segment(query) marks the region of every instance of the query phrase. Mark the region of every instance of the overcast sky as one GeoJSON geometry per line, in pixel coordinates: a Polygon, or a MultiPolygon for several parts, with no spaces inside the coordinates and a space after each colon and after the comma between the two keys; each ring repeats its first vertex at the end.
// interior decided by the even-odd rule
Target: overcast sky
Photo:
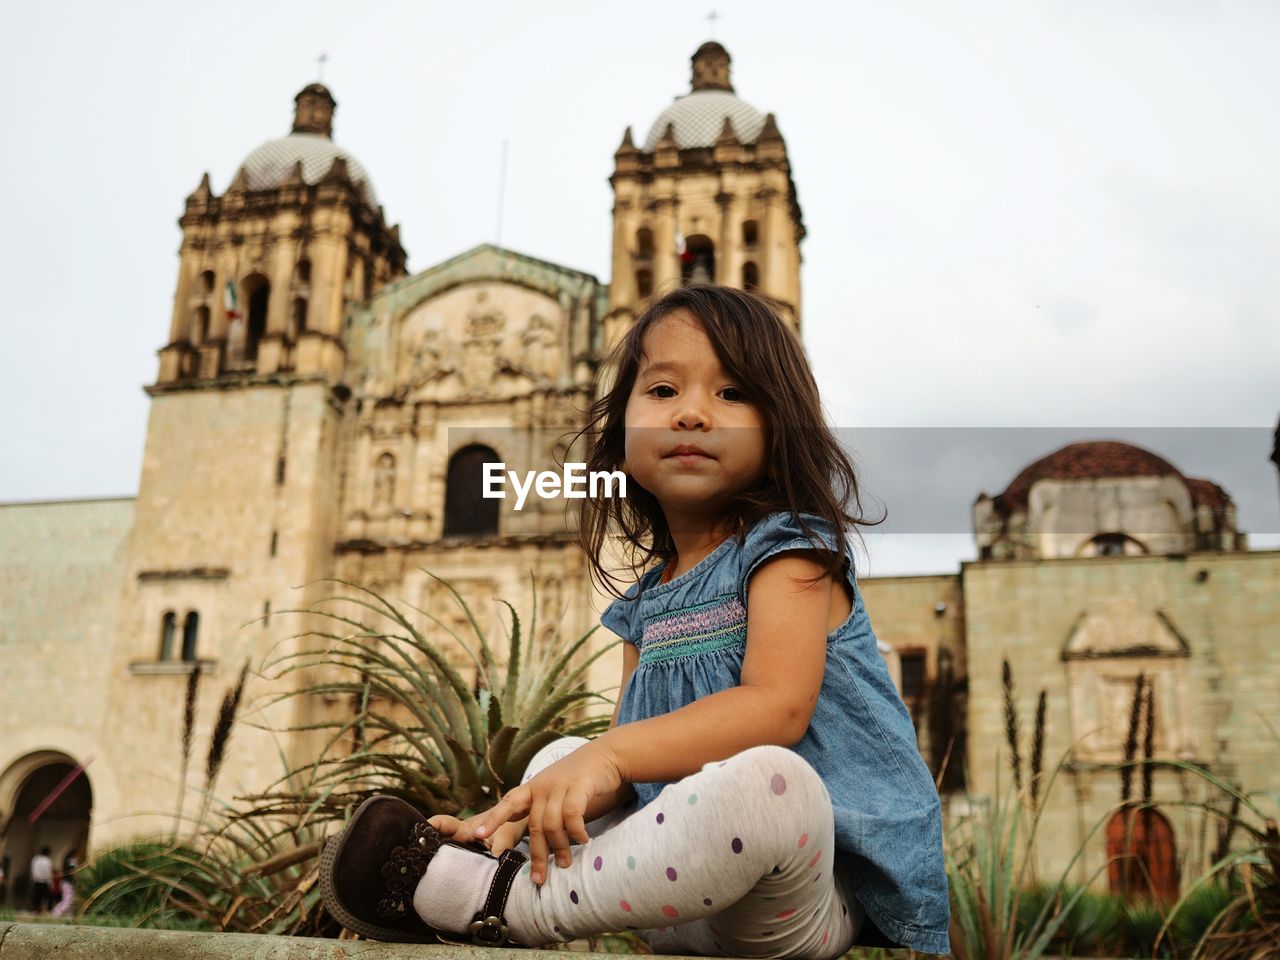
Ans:
{"type": "MultiPolygon", "coordinates": [[[[168,334],[184,199],[207,169],[219,193],[254,146],[289,132],[294,93],[317,76],[317,54],[327,52],[324,80],[339,101],[334,138],[363,162],[416,272],[496,236],[501,143],[509,141],[502,245],[609,279],[612,154],[629,124],[639,141],[671,98],[689,91],[689,55],[712,34],[729,48],[737,94],[779,119],[808,229],[802,277],[804,334],[832,421],[840,427],[1058,427],[998,433],[1011,441],[957,470],[907,457],[918,480],[958,506],[954,532],[902,534],[873,548],[869,573],[946,572],[973,554],[966,509],[980,490],[999,493],[1020,467],[1072,439],[1145,439],[1135,428],[1237,428],[1238,452],[1223,460],[1186,430],[1177,449],[1155,449],[1187,473],[1220,481],[1236,498],[1253,546],[1280,546],[1276,475],[1265,457],[1280,408],[1280,127],[1274,116],[1280,97],[1280,4],[1256,0],[1097,0],[895,3],[717,2],[714,32],[704,3],[247,3],[4,3],[0,37],[0,180],[4,185],[0,277],[3,281],[0,501],[127,495],[136,493],[156,353],[168,334]]],[[[873,492],[900,514],[912,506],[888,480],[896,465],[861,457],[873,492]]]]}

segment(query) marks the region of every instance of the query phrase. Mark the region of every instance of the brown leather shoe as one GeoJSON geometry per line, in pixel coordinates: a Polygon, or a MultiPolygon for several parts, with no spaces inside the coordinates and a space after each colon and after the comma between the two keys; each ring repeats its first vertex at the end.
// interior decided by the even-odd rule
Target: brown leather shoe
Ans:
{"type": "MultiPolygon", "coordinates": [[[[413,909],[413,894],[432,857],[441,845],[457,846],[490,856],[484,842],[457,843],[445,839],[414,806],[398,798],[379,794],[362,802],[341,834],[327,841],[320,860],[320,888],[325,907],[344,927],[366,938],[389,942],[439,943],[455,941],[426,924],[413,909]]],[[[499,859],[499,869],[483,908],[464,935],[474,943],[499,947],[508,939],[502,912],[511,881],[526,858],[516,851],[506,851],[499,859]]]]}

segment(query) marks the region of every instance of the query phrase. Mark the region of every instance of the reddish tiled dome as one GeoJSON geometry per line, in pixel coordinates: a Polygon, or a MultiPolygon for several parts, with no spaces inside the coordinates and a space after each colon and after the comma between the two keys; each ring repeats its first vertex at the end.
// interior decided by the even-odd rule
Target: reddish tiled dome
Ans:
{"type": "Polygon", "coordinates": [[[1215,512],[1223,512],[1231,502],[1231,498],[1221,486],[1209,480],[1201,478],[1185,478],[1194,504],[1208,506],[1215,512]]]}
{"type": "Polygon", "coordinates": [[[1150,476],[1183,476],[1172,464],[1155,454],[1131,444],[1114,441],[1090,441],[1070,444],[1034,462],[1022,470],[1001,494],[994,499],[996,509],[1006,515],[1026,508],[1030,489],[1035,482],[1045,479],[1068,480],[1150,476]]]}

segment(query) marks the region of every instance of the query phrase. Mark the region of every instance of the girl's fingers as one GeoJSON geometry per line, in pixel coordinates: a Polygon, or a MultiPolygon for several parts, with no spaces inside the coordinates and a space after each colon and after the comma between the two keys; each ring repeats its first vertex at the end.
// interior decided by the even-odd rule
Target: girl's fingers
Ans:
{"type": "Polygon", "coordinates": [[[428,818],[428,823],[444,836],[451,837],[455,836],[462,823],[456,818],[449,815],[445,815],[441,814],[428,818]]]}
{"type": "Polygon", "coordinates": [[[566,795],[563,807],[563,820],[565,828],[572,840],[578,843],[587,843],[590,838],[585,826],[585,814],[588,798],[585,793],[575,793],[566,795]]]}
{"type": "Polygon", "coordinates": [[[473,835],[482,839],[490,837],[497,828],[505,823],[523,816],[527,808],[528,792],[526,788],[518,787],[508,793],[491,809],[472,818],[467,822],[475,824],[473,835]]]}
{"type": "Polygon", "coordinates": [[[479,828],[486,822],[487,814],[480,814],[461,822],[453,835],[452,839],[462,843],[469,842],[479,834],[479,828]]]}
{"type": "Polygon", "coordinates": [[[538,886],[547,878],[547,845],[543,827],[544,799],[540,796],[535,796],[532,801],[529,816],[529,838],[531,873],[531,880],[538,886]]]}
{"type": "Polygon", "coordinates": [[[567,868],[571,863],[568,838],[565,829],[563,814],[563,794],[558,792],[548,797],[543,813],[545,833],[550,855],[554,855],[557,865],[562,868],[567,868]]]}

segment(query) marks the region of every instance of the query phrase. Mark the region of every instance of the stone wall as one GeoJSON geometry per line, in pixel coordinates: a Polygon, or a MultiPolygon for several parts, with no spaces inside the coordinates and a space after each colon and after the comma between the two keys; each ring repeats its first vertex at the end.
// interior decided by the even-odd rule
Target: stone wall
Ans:
{"type": "MultiPolygon", "coordinates": [[[[1046,765],[1049,770],[1070,751],[1074,762],[1063,771],[1046,804],[1038,841],[1043,876],[1058,877],[1081,846],[1089,852],[1075,868],[1074,879],[1084,882],[1106,862],[1102,831],[1086,836],[1120,802],[1120,776],[1107,766],[1121,759],[1133,688],[1140,671],[1152,680],[1156,710],[1155,757],[1199,763],[1248,792],[1280,789],[1280,746],[1266,724],[1280,722],[1280,650],[1275,626],[1280,622],[1280,551],[1242,553],[974,563],[962,565],[970,689],[969,762],[972,792],[989,797],[1010,784],[1001,689],[1001,662],[1006,657],[1012,666],[1022,730],[1021,755],[1026,765],[1038,692],[1043,688],[1048,695],[1046,765]]],[[[1198,814],[1168,808],[1177,851],[1186,869],[1199,872],[1205,846],[1198,814]]],[[[1162,769],[1155,776],[1154,797],[1166,801],[1207,799],[1211,795],[1195,775],[1162,769]]]]}

